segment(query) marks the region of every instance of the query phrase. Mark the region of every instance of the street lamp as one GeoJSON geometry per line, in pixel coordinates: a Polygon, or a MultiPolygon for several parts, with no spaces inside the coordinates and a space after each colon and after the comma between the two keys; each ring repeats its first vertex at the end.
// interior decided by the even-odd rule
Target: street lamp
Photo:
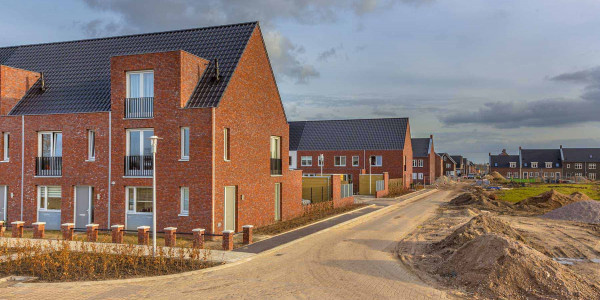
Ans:
{"type": "Polygon", "coordinates": [[[150,137],[152,152],[152,156],[153,176],[152,174],[153,182],[153,195],[152,210],[153,216],[152,214],[153,246],[153,256],[156,256],[157,240],[156,242],[157,234],[157,224],[156,218],[157,214],[156,205],[156,160],[157,144],[159,139],[162,139],[154,135],[150,137]]]}
{"type": "Polygon", "coordinates": [[[321,170],[321,176],[323,176],[323,171],[324,159],[324,155],[322,154],[321,153],[318,157],[318,162],[320,166],[321,170]]]}

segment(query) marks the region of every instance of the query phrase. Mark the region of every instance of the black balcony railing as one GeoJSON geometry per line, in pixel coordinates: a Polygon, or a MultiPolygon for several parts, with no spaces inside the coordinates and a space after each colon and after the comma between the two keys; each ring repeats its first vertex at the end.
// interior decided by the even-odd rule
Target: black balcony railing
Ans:
{"type": "Polygon", "coordinates": [[[153,118],[153,97],[145,97],[141,98],[125,98],[125,118],[130,119],[138,119],[153,118]]]}
{"type": "Polygon", "coordinates": [[[125,156],[125,176],[147,177],[151,177],[153,172],[153,165],[152,156],[125,156]]]}
{"type": "Polygon", "coordinates": [[[282,175],[282,159],[272,158],[271,157],[270,163],[270,167],[271,175],[282,175]]]}
{"type": "Polygon", "coordinates": [[[36,157],[36,176],[62,176],[62,157],[36,157]]]}

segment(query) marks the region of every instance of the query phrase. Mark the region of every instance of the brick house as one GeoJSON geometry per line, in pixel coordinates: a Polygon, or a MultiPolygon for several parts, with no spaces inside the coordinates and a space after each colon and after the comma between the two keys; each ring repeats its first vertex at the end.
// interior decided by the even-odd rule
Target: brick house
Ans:
{"type": "Polygon", "coordinates": [[[563,148],[562,145],[560,147],[564,178],[569,179],[575,179],[578,177],[584,177],[593,180],[600,179],[600,148],[563,148]]]}
{"type": "Polygon", "coordinates": [[[323,174],[342,174],[347,175],[349,181],[355,185],[355,191],[358,190],[358,179],[360,174],[381,174],[388,171],[390,179],[401,178],[404,186],[408,188],[412,182],[412,161],[413,157],[409,122],[408,118],[386,118],[378,119],[335,120],[319,121],[306,121],[290,122],[290,150],[289,165],[291,169],[301,169],[305,175],[323,174]],[[324,157],[323,167],[319,165],[318,158],[322,153],[324,157]],[[370,157],[374,157],[374,161],[371,166],[370,157]]]}
{"type": "Polygon", "coordinates": [[[561,152],[560,149],[523,149],[519,147],[520,154],[521,170],[522,178],[539,178],[547,180],[557,180],[561,178],[562,170],[561,152]]]}
{"type": "Polygon", "coordinates": [[[444,167],[443,158],[441,154],[439,153],[435,153],[435,162],[434,167],[435,177],[436,179],[444,175],[444,167]]]}
{"type": "Polygon", "coordinates": [[[84,228],[87,223],[98,223],[102,229],[114,224],[124,224],[128,230],[141,225],[152,225],[152,174],[154,166],[151,155],[150,136],[159,136],[156,164],[158,230],[172,225],[185,233],[199,227],[210,233],[219,233],[226,229],[240,231],[243,224],[266,225],[301,213],[301,173],[282,167],[282,157],[288,158],[289,129],[258,22],[232,25],[97,39],[0,48],[0,123],[2,158],[0,165],[0,216],[7,221],[23,220],[27,223],[45,221],[48,229],[56,229],[60,223],[74,222],[76,228],[84,228]]]}
{"type": "Polygon", "coordinates": [[[447,176],[448,177],[456,177],[457,175],[456,170],[457,172],[457,164],[455,160],[447,153],[441,153],[440,155],[442,163],[442,169],[443,175],[447,176]]]}
{"type": "Polygon", "coordinates": [[[490,173],[495,171],[497,172],[506,178],[519,178],[520,170],[519,155],[509,155],[504,149],[501,154],[497,155],[493,155],[489,152],[489,159],[490,173]]]}
{"type": "Polygon", "coordinates": [[[456,164],[456,176],[458,176],[458,177],[467,175],[468,172],[467,167],[467,159],[460,155],[451,155],[452,160],[453,159],[456,164]]]}
{"type": "Polygon", "coordinates": [[[428,138],[412,138],[413,162],[413,168],[412,179],[414,183],[427,184],[433,184],[436,178],[435,173],[435,169],[436,155],[434,150],[433,135],[428,138]]]}

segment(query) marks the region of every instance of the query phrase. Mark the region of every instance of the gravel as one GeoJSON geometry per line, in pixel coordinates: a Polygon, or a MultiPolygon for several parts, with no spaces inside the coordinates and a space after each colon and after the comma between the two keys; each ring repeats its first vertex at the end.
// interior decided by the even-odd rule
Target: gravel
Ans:
{"type": "Polygon", "coordinates": [[[542,216],[550,219],[561,220],[567,220],[588,223],[600,224],[600,201],[590,200],[586,201],[580,201],[561,207],[550,212],[542,216]]]}

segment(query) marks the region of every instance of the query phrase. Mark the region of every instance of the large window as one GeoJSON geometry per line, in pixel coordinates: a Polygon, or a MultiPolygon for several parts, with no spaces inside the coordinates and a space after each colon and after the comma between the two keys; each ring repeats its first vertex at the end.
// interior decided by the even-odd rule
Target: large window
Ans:
{"type": "Polygon", "coordinates": [[[224,128],[224,160],[226,161],[230,161],[230,129],[228,128],[224,128]]]}
{"type": "Polygon", "coordinates": [[[61,186],[38,186],[38,202],[39,206],[38,206],[40,210],[61,210],[61,186]]]}
{"type": "Polygon", "coordinates": [[[148,187],[127,187],[127,194],[128,212],[133,213],[152,213],[152,203],[153,197],[152,192],[152,188],[148,187]]]}
{"type": "Polygon", "coordinates": [[[346,166],[346,156],[335,156],[334,159],[334,166],[346,166]]]}
{"type": "Polygon", "coordinates": [[[359,156],[353,156],[352,159],[352,166],[357,167],[358,167],[360,163],[359,158],[359,156]]]}
{"type": "Polygon", "coordinates": [[[190,139],[190,128],[188,127],[181,127],[181,159],[184,160],[189,160],[190,139]]]}
{"type": "Polygon", "coordinates": [[[127,72],[127,98],[143,98],[154,97],[154,75],[153,71],[138,71],[134,72],[127,72]]]}
{"type": "Polygon", "coordinates": [[[301,156],[301,166],[312,166],[312,156],[301,156]]]}
{"type": "Polygon", "coordinates": [[[151,156],[152,154],[151,142],[150,137],[154,135],[153,129],[132,129],[127,131],[127,152],[128,156],[151,156]]]}
{"type": "Polygon", "coordinates": [[[181,187],[181,197],[180,210],[180,214],[181,216],[185,216],[189,215],[189,187],[181,187]]]}
{"type": "Polygon", "coordinates": [[[62,132],[40,132],[38,137],[39,141],[38,146],[38,157],[62,157],[62,132]]]}
{"type": "Polygon", "coordinates": [[[95,160],[95,131],[91,130],[88,130],[88,160],[91,161],[95,160]]]}
{"type": "Polygon", "coordinates": [[[9,151],[10,149],[10,135],[8,132],[4,132],[6,133],[3,133],[3,161],[9,161],[10,155],[9,151]]]}

